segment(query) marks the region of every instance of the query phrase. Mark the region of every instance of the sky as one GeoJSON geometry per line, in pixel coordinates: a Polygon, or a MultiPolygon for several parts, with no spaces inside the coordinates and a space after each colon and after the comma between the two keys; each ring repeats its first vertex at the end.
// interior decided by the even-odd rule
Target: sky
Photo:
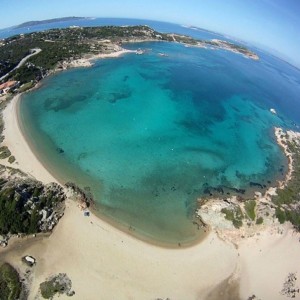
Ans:
{"type": "Polygon", "coordinates": [[[0,0],[0,29],[28,21],[70,16],[91,17],[106,17],[137,18],[170,22],[180,24],[196,26],[231,36],[251,43],[273,53],[300,68],[300,0],[294,0],[104,0],[50,0],[0,0]]]}

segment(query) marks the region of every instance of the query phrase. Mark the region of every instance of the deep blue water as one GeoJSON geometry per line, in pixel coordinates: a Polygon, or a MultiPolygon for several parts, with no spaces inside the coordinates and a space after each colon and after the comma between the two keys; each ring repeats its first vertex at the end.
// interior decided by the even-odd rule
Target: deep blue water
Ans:
{"type": "MultiPolygon", "coordinates": [[[[112,220],[130,228],[135,233],[156,241],[172,243],[192,242],[200,235],[193,218],[197,198],[203,195],[207,186],[223,186],[249,190],[249,181],[264,183],[273,182],[282,175],[281,166],[285,164],[285,159],[274,138],[273,127],[278,126],[296,129],[300,121],[299,97],[300,93],[299,70],[263,52],[259,61],[249,60],[240,55],[221,50],[217,51],[183,46],[176,43],[150,43],[130,44],[125,47],[148,49],[144,55],[127,54],[120,58],[100,60],[91,68],[69,70],[46,79],[41,88],[25,95],[21,101],[20,112],[23,127],[39,157],[64,181],[74,181],[82,187],[88,187],[93,194],[102,214],[112,220]],[[278,115],[270,114],[270,108],[276,108],[278,115]]],[[[178,28],[184,31],[191,30],[178,26],[173,31],[178,28]]],[[[195,34],[209,33],[192,30],[195,34]]],[[[162,26],[177,26],[172,24],[162,26]]]]}

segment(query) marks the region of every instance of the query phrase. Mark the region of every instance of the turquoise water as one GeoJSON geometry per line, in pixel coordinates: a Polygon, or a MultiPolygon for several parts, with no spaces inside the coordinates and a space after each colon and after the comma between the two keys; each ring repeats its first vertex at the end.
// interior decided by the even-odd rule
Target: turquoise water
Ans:
{"type": "Polygon", "coordinates": [[[189,243],[198,238],[201,233],[193,222],[197,198],[203,195],[208,186],[234,188],[241,188],[250,191],[249,182],[256,182],[267,185],[282,175],[285,159],[274,139],[272,126],[290,126],[292,117],[277,99],[288,95],[291,102],[293,90],[282,90],[282,86],[293,85],[299,87],[297,82],[285,79],[272,66],[271,62],[264,59],[257,62],[232,53],[193,48],[171,43],[130,44],[129,48],[143,48],[148,50],[144,55],[127,54],[122,57],[97,61],[92,68],[68,70],[46,79],[42,87],[25,95],[20,104],[21,125],[41,160],[64,181],[73,181],[82,186],[91,189],[101,214],[131,230],[135,234],[159,242],[174,243],[189,243]],[[269,113],[272,106],[278,110],[278,116],[269,113]],[[168,54],[163,57],[159,53],[168,54]]]}

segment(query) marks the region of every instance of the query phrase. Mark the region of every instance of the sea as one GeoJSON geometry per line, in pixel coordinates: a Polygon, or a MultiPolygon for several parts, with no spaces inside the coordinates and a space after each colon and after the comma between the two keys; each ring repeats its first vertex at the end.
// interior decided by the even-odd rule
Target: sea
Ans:
{"type": "MultiPolygon", "coordinates": [[[[235,194],[238,189],[241,197],[253,197],[253,182],[256,190],[275,184],[277,179],[282,179],[287,169],[287,161],[274,136],[274,127],[279,126],[287,129],[298,130],[300,122],[300,71],[289,64],[257,48],[247,45],[259,55],[260,60],[256,61],[228,51],[189,47],[178,43],[158,42],[143,42],[123,45],[128,49],[141,49],[146,52],[142,55],[131,53],[115,58],[97,60],[92,67],[71,69],[44,79],[40,88],[23,95],[19,107],[19,116],[21,128],[35,154],[62,183],[73,182],[93,195],[97,214],[105,220],[143,240],[165,246],[190,245],[200,240],[204,233],[195,216],[198,200],[218,191],[220,197],[225,198],[235,194]],[[270,113],[271,108],[275,109],[277,114],[270,113]]],[[[148,25],[160,32],[173,32],[201,39],[230,39],[205,30],[188,28],[180,25],[144,20],[114,19],[90,19],[44,25],[2,32],[2,36],[69,26],[134,25],[148,25]]]]}

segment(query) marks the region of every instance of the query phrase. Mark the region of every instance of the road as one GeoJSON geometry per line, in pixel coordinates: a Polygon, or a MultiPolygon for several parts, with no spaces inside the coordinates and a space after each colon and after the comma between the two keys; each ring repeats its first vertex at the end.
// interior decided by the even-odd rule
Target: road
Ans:
{"type": "Polygon", "coordinates": [[[42,51],[40,48],[33,48],[35,49],[31,49],[31,53],[23,58],[18,64],[16,67],[6,74],[0,78],[0,81],[6,78],[10,73],[19,68],[23,65],[24,65],[27,60],[31,57],[35,55],[36,55],[42,51]]]}

